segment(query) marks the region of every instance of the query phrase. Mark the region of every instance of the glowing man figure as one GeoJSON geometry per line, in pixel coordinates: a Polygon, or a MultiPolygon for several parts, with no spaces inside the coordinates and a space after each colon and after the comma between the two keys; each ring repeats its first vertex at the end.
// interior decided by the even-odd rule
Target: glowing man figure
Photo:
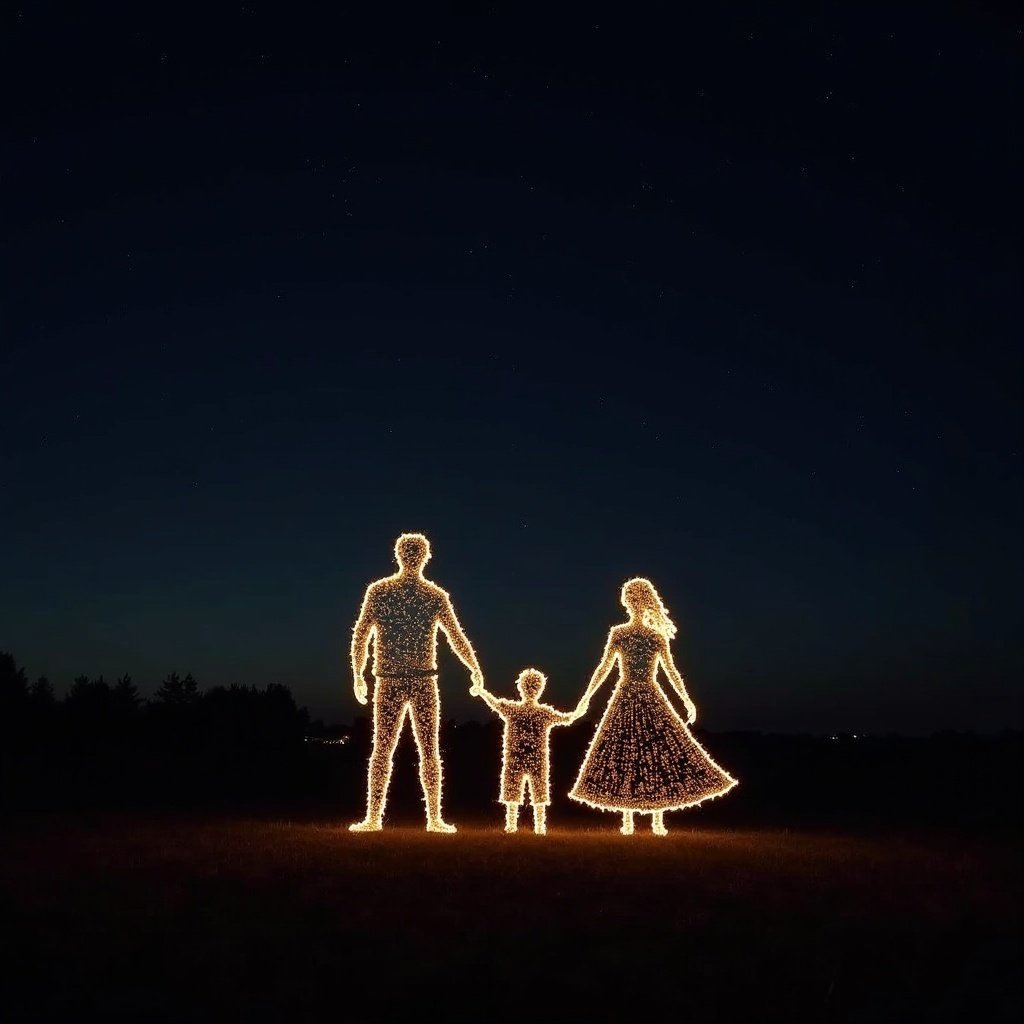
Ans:
{"type": "Polygon", "coordinates": [[[473,647],[460,626],[448,593],[423,576],[423,569],[431,554],[428,539],[420,533],[401,534],[394,547],[399,571],[368,586],[352,636],[351,659],[355,695],[360,704],[367,704],[368,688],[364,676],[371,639],[374,647],[373,744],[369,763],[366,819],[350,826],[352,831],[376,831],[381,830],[394,753],[407,714],[419,755],[419,775],[426,802],[427,831],[453,833],[457,829],[443,820],[441,809],[442,769],[439,747],[440,702],[436,659],[438,630],[443,631],[457,656],[471,672],[473,684],[483,686],[483,678],[473,647]]]}
{"type": "Polygon", "coordinates": [[[569,796],[598,809],[622,813],[622,834],[633,834],[635,811],[651,813],[653,833],[665,836],[664,811],[684,809],[728,792],[738,782],[715,763],[686,727],[696,719],[696,710],[673,659],[669,644],[677,630],[651,581],[637,577],[623,584],[620,600],[630,615],[627,622],[611,627],[602,658],[576,710],[584,715],[594,694],[618,663],[619,678],[569,796]],[[659,665],[688,711],[686,723],[673,708],[656,679],[659,665]]]}
{"type": "Polygon", "coordinates": [[[547,678],[536,669],[529,668],[522,671],[516,680],[521,699],[517,701],[497,698],[483,687],[474,685],[470,692],[481,697],[504,721],[503,758],[499,798],[506,806],[505,832],[516,833],[519,810],[528,787],[533,811],[535,833],[546,833],[546,809],[550,801],[549,768],[549,740],[551,727],[571,724],[577,717],[574,712],[560,712],[538,700],[547,678]]]}

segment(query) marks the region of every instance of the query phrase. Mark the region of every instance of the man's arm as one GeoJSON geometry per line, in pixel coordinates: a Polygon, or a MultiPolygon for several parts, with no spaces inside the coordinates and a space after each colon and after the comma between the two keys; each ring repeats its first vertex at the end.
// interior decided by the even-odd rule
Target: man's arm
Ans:
{"type": "Polygon", "coordinates": [[[441,606],[438,618],[439,625],[447,637],[451,648],[463,664],[470,670],[474,686],[483,686],[483,676],[474,650],[469,640],[464,634],[448,595],[442,591],[440,596],[441,606]]]}
{"type": "Polygon", "coordinates": [[[370,641],[377,629],[374,621],[372,588],[368,587],[353,631],[350,653],[354,693],[358,702],[365,705],[367,703],[368,689],[364,674],[368,658],[370,641]]]}

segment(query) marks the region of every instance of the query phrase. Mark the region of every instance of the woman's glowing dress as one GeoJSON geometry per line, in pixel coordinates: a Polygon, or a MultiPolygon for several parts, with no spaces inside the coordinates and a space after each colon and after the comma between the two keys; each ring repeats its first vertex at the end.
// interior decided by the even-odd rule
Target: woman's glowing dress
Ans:
{"type": "Polygon", "coordinates": [[[569,796],[590,806],[609,811],[660,811],[686,808],[721,795],[736,785],[736,780],[715,763],[690,732],[682,718],[670,704],[655,677],[665,642],[660,635],[644,626],[628,625],[613,627],[609,636],[609,650],[617,654],[621,674],[569,796]]]}

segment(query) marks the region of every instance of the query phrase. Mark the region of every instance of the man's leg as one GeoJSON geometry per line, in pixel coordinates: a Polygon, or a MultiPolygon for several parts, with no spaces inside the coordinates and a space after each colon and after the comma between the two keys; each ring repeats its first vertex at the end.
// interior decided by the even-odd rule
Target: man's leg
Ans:
{"type": "Polygon", "coordinates": [[[510,801],[505,803],[506,812],[505,829],[506,833],[514,833],[517,831],[519,810],[519,804],[510,801]]]}
{"type": "Polygon", "coordinates": [[[373,743],[368,770],[366,818],[362,821],[349,827],[353,831],[376,831],[381,829],[387,793],[391,777],[393,756],[399,737],[407,706],[404,693],[387,679],[377,680],[374,690],[373,709],[373,743]]]}
{"type": "Polygon", "coordinates": [[[436,678],[422,680],[410,699],[413,732],[419,755],[419,774],[426,804],[427,816],[427,830],[437,832],[456,832],[456,827],[443,821],[441,810],[442,780],[442,768],[439,747],[440,701],[436,678]]]}

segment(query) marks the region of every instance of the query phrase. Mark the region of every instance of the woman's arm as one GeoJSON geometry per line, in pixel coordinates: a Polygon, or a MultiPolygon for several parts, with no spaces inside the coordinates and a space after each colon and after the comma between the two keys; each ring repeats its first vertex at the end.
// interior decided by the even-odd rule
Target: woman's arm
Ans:
{"type": "Polygon", "coordinates": [[[618,656],[618,652],[614,648],[612,642],[612,634],[609,632],[604,651],[600,662],[593,674],[586,690],[580,700],[574,713],[576,717],[586,714],[591,698],[610,673],[618,656]]]}
{"type": "Polygon", "coordinates": [[[684,681],[675,664],[668,641],[664,638],[659,656],[659,660],[664,669],[667,676],[673,687],[685,705],[687,712],[687,724],[694,724],[696,717],[696,707],[686,691],[684,681]]]}

